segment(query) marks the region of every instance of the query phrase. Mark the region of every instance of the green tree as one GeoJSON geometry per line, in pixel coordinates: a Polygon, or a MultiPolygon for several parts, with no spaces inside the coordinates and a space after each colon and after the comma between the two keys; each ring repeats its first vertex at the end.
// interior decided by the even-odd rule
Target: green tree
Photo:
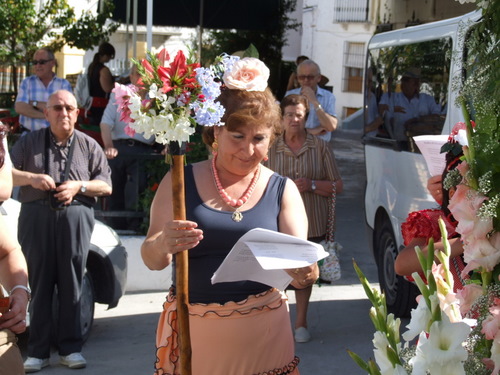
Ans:
{"type": "Polygon", "coordinates": [[[110,16],[114,6],[111,0],[104,0],[100,13],[96,16],[86,11],[77,17],[73,8],[68,4],[67,0],[46,0],[42,6],[38,6],[38,1],[32,0],[0,0],[0,64],[12,66],[12,83],[17,92],[17,80],[15,66],[23,63],[27,65],[37,49],[43,45],[51,48],[55,51],[60,51],[65,44],[82,49],[89,49],[109,39],[109,35],[117,29],[118,24],[112,23],[105,27],[106,19],[110,16]]]}
{"type": "Polygon", "coordinates": [[[282,48],[287,44],[286,33],[287,30],[295,30],[301,25],[295,20],[289,17],[296,8],[296,0],[280,0],[280,9],[276,21],[276,27],[272,30],[210,30],[204,35],[202,45],[202,65],[207,65],[223,52],[230,53],[246,50],[251,43],[255,46],[259,53],[259,58],[269,67],[271,74],[269,85],[275,94],[279,97],[285,93],[279,90],[283,88],[282,77],[288,78],[289,72],[283,69],[284,65],[282,61],[282,48]]]}

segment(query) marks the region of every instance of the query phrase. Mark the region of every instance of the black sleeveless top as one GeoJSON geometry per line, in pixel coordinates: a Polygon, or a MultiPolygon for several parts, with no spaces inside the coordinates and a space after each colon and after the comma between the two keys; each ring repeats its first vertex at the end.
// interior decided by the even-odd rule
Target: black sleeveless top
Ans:
{"type": "Polygon", "coordinates": [[[88,79],[89,77],[89,94],[93,97],[108,98],[108,94],[102,89],[100,82],[100,71],[106,66],[103,64],[99,62],[92,65],[92,69],[89,73],[88,79]]]}
{"type": "MultiPolygon", "coordinates": [[[[197,247],[189,250],[189,302],[194,303],[216,303],[223,304],[229,301],[241,301],[252,295],[269,290],[271,286],[251,281],[227,282],[211,285],[211,278],[239,238],[248,231],[258,227],[278,231],[278,217],[281,210],[281,201],[287,179],[275,173],[270,178],[263,195],[258,203],[252,208],[246,211],[242,210],[243,218],[241,222],[233,222],[231,211],[219,211],[209,207],[203,203],[197,191],[193,174],[192,165],[187,165],[185,171],[186,214],[187,219],[198,223],[198,228],[203,230],[204,238],[197,247]]],[[[175,260],[173,266],[173,283],[175,287],[175,260]]]]}

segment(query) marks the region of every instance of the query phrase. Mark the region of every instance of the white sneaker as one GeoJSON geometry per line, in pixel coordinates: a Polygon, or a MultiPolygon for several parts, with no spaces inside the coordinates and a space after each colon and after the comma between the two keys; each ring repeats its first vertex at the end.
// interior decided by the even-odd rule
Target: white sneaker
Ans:
{"type": "Polygon", "coordinates": [[[85,359],[82,355],[81,353],[72,353],[66,356],[60,356],[60,363],[70,368],[71,369],[76,369],[85,368],[87,363],[85,359]]]}
{"type": "Polygon", "coordinates": [[[296,342],[299,343],[305,343],[309,341],[310,341],[311,337],[310,333],[308,332],[307,328],[303,327],[298,327],[300,328],[295,329],[295,335],[294,337],[296,342]]]}
{"type": "Polygon", "coordinates": [[[24,367],[25,373],[32,373],[40,371],[43,368],[49,365],[49,358],[41,359],[33,357],[27,357],[27,358],[24,363],[24,367]]]}

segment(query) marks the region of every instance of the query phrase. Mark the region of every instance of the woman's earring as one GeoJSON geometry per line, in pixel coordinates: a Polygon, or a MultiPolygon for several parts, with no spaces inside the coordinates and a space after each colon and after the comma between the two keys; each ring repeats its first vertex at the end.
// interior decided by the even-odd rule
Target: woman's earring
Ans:
{"type": "Polygon", "coordinates": [[[263,159],[263,161],[266,161],[264,162],[268,161],[269,157],[268,159],[268,155],[266,155],[263,159]]]}
{"type": "Polygon", "coordinates": [[[212,144],[212,155],[217,155],[219,145],[218,144],[217,140],[216,138],[212,144]]]}

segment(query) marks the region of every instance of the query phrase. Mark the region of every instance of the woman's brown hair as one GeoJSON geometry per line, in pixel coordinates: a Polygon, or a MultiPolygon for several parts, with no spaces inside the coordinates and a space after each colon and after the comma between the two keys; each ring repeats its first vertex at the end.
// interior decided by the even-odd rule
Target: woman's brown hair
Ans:
{"type": "MultiPolygon", "coordinates": [[[[243,126],[260,126],[264,124],[273,129],[271,143],[275,138],[281,134],[281,115],[279,105],[268,87],[264,92],[224,89],[218,99],[225,109],[225,113],[221,120],[229,131],[234,131],[243,126]]],[[[214,141],[214,127],[204,127],[203,134],[203,140],[206,145],[211,146],[214,141]]]]}
{"type": "Polygon", "coordinates": [[[283,99],[280,104],[281,110],[282,115],[284,115],[284,111],[286,107],[291,106],[296,106],[300,104],[304,106],[306,113],[306,119],[310,109],[309,104],[307,99],[305,96],[297,94],[291,94],[283,98],[283,99]]]}

